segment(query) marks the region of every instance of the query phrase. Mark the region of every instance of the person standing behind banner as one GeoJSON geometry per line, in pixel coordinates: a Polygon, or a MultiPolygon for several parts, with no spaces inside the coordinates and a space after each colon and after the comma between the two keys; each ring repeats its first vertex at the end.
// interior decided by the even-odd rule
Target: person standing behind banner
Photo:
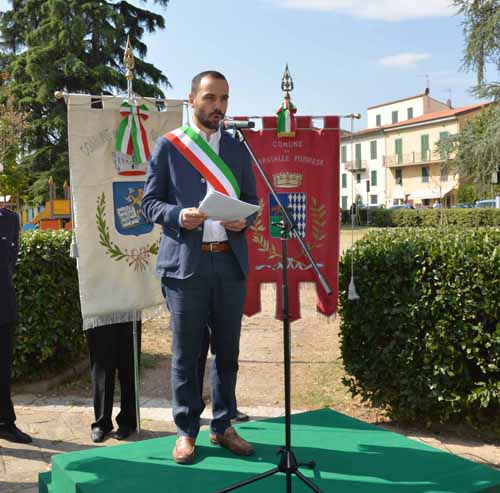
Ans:
{"type": "MultiPolygon", "coordinates": [[[[120,387],[120,412],[116,417],[118,428],[115,434],[116,439],[123,440],[130,436],[137,429],[133,334],[133,322],[124,322],[95,327],[85,331],[90,358],[95,421],[91,424],[91,440],[96,443],[102,442],[109,433],[113,430],[112,415],[116,372],[118,372],[120,387]]],[[[141,351],[141,321],[137,321],[138,351],[139,356],[141,351]]]]}
{"type": "Polygon", "coordinates": [[[230,416],[232,377],[238,366],[239,344],[248,268],[248,252],[244,231],[255,218],[240,219],[229,222],[211,221],[197,208],[209,189],[219,187],[221,182],[225,193],[234,194],[244,201],[258,205],[256,186],[249,155],[244,146],[228,133],[219,129],[228,105],[229,87],[225,76],[215,71],[207,71],[194,76],[188,102],[195,112],[190,127],[182,127],[158,139],[150,159],[142,206],[144,217],[162,226],[163,232],[157,259],[157,271],[161,277],[161,285],[171,317],[172,341],[172,373],[173,413],[178,436],[172,455],[176,463],[187,464],[194,462],[195,442],[200,428],[200,416],[204,408],[200,393],[197,371],[203,335],[209,320],[211,321],[212,342],[216,356],[216,370],[211,373],[212,411],[210,442],[224,447],[239,455],[252,455],[253,447],[239,436],[231,425],[230,416]]]}
{"type": "Polygon", "coordinates": [[[15,425],[16,417],[11,397],[11,384],[13,357],[14,329],[18,316],[16,294],[13,279],[19,248],[19,220],[18,215],[4,208],[0,208],[0,345],[0,438],[13,442],[26,444],[32,442],[32,438],[27,434],[23,432],[15,425]]]}

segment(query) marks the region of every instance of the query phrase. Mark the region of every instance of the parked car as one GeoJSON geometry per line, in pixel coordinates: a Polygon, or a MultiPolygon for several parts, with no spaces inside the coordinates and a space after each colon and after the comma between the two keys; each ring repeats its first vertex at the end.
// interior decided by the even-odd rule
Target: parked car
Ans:
{"type": "Polygon", "coordinates": [[[415,208],[411,205],[407,204],[402,204],[398,205],[393,205],[388,208],[390,209],[413,209],[415,208]]]}
{"type": "Polygon", "coordinates": [[[495,199],[486,199],[484,200],[480,200],[475,203],[475,207],[478,208],[494,208],[496,207],[496,203],[495,199]]]}
{"type": "Polygon", "coordinates": [[[463,204],[457,204],[450,207],[452,208],[475,208],[475,204],[471,203],[461,203],[463,204]]]}

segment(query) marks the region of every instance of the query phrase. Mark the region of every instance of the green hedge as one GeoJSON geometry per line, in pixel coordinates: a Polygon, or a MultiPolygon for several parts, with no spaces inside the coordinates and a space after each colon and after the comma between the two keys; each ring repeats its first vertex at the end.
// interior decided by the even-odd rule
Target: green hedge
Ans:
{"type": "Polygon", "coordinates": [[[26,232],[21,235],[20,251],[15,280],[19,309],[19,319],[16,330],[13,368],[15,377],[38,377],[57,368],[67,366],[74,361],[75,356],[82,354],[84,343],[77,277],[76,261],[68,256],[71,240],[71,232],[62,231],[40,231],[26,232]]]}
{"type": "Polygon", "coordinates": [[[442,225],[464,227],[473,227],[500,226],[500,209],[485,209],[419,209],[415,210],[401,209],[391,211],[392,213],[392,225],[396,227],[434,227],[442,225]]]}
{"type": "MultiPolygon", "coordinates": [[[[359,218],[362,225],[366,225],[369,218],[369,225],[377,227],[431,227],[440,226],[442,221],[443,225],[465,227],[500,226],[500,209],[487,208],[481,209],[396,209],[372,208],[368,209],[359,209],[359,218]],[[369,215],[367,219],[367,210],[369,215]]],[[[343,224],[351,224],[351,217],[349,211],[341,210],[341,219],[343,224]]]]}
{"type": "Polygon", "coordinates": [[[449,228],[389,229],[372,232],[360,241],[340,261],[340,280],[341,352],[348,378],[344,382],[352,392],[386,409],[393,419],[432,422],[449,422],[466,419],[472,424],[484,423],[500,432],[500,228],[453,229],[449,228]],[[355,282],[360,299],[353,302],[347,299],[352,254],[354,262],[355,282]]]}

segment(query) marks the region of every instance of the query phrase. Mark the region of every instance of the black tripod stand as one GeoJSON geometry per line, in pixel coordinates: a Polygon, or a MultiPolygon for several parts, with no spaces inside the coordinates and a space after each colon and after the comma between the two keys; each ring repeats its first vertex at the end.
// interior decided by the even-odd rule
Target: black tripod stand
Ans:
{"type": "Polygon", "coordinates": [[[268,471],[220,490],[216,493],[226,493],[268,477],[277,473],[286,473],[286,493],[292,493],[292,475],[296,476],[315,492],[324,493],[316,485],[299,471],[300,465],[315,469],[315,462],[298,463],[291,447],[291,362],[290,335],[290,321],[288,297],[288,290],[287,267],[288,262],[287,253],[287,240],[291,237],[297,238],[304,252],[307,257],[327,294],[331,295],[332,291],[299,234],[296,224],[289,212],[282,204],[265,172],[247,142],[241,130],[237,128],[236,134],[240,140],[246,147],[253,159],[267,186],[274,197],[281,210],[282,221],[274,224],[281,228],[282,254],[282,309],[284,344],[284,376],[285,398],[285,446],[280,448],[281,459],[278,465],[268,471]]]}

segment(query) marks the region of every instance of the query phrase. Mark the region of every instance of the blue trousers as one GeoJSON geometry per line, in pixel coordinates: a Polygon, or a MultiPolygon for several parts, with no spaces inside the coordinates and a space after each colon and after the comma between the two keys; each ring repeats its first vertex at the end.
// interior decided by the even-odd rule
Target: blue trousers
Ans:
{"type": "MultiPolygon", "coordinates": [[[[206,363],[210,346],[211,331],[210,327],[207,327],[204,333],[202,343],[202,347],[198,364],[198,379],[200,383],[200,391],[202,394],[206,363]]],[[[233,388],[230,409],[230,419],[235,419],[237,412],[236,392],[237,372],[237,368],[232,377],[232,386],[233,388]]],[[[211,350],[213,355],[211,367],[210,371],[216,371],[212,368],[216,368],[216,356],[212,346],[211,350]]]]}
{"type": "Polygon", "coordinates": [[[199,431],[201,414],[204,408],[198,375],[198,365],[205,329],[210,321],[213,348],[216,355],[214,368],[211,374],[212,419],[210,428],[214,433],[221,434],[230,426],[231,405],[233,397],[234,376],[238,368],[239,346],[243,308],[246,291],[246,282],[240,267],[234,255],[229,253],[203,253],[196,271],[191,277],[184,279],[162,277],[162,289],[170,314],[170,323],[172,331],[172,371],[173,415],[179,436],[196,437],[199,431]]]}

